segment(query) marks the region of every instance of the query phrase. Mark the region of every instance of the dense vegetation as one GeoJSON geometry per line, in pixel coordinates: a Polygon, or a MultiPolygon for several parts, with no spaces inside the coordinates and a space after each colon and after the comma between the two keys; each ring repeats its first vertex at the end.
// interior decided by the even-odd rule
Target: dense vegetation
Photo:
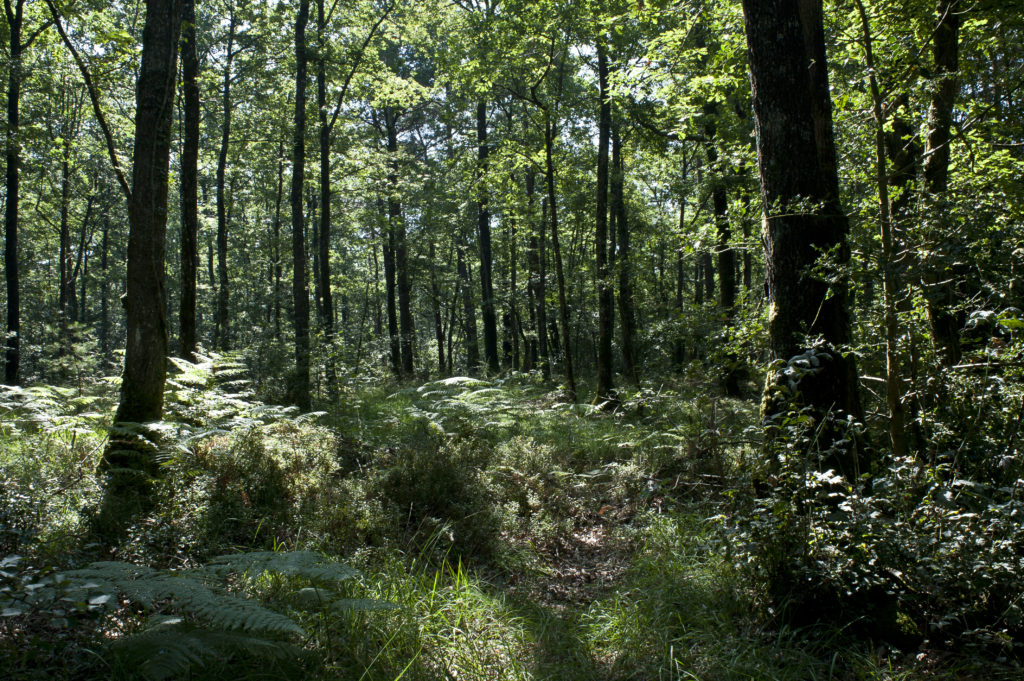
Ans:
{"type": "Polygon", "coordinates": [[[451,0],[73,2],[5,0],[0,35],[5,51],[4,380],[0,390],[0,660],[14,678],[809,679],[1020,678],[1024,638],[1024,184],[1024,19],[995,2],[863,0],[701,0],[667,1],[451,0]]]}

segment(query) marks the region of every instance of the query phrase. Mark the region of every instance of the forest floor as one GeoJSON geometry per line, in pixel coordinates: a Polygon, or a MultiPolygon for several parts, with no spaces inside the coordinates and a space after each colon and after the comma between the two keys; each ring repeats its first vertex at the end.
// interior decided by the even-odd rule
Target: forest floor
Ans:
{"type": "MultiPolygon", "coordinates": [[[[286,582],[253,583],[250,594],[293,618],[307,632],[300,666],[258,656],[267,643],[206,657],[200,638],[180,647],[151,648],[162,641],[147,622],[165,620],[167,605],[150,616],[123,598],[111,613],[72,627],[57,609],[33,611],[34,630],[7,616],[1,622],[0,658],[11,655],[16,679],[253,679],[274,678],[447,681],[585,681],[754,679],[864,681],[1020,678],[1018,667],[926,647],[896,650],[828,624],[792,629],[775,614],[753,569],[749,544],[736,519],[751,499],[749,473],[758,460],[758,443],[747,427],[756,421],[756,402],[718,398],[698,386],[648,389],[628,395],[615,413],[565,402],[531,376],[494,381],[458,378],[411,386],[353,385],[326,411],[306,416],[260,402],[240,388],[243,365],[193,367],[176,376],[169,394],[164,463],[152,512],[131,526],[123,543],[102,547],[101,555],[178,574],[220,555],[255,550],[308,551],[352,565],[361,575],[338,592],[367,606],[343,615],[300,605],[286,582]],[[135,664],[108,644],[137,639],[147,661],[135,664]],[[153,674],[153,659],[167,665],[153,674]]],[[[0,408],[14,425],[1,430],[0,554],[25,556],[0,571],[6,593],[35,589],[46,564],[62,569],[96,558],[98,546],[80,541],[101,488],[83,471],[96,464],[104,442],[103,404],[112,394],[84,400],[72,392],[44,389],[0,395],[0,408]]],[[[180,608],[193,638],[203,618],[180,608]]]]}

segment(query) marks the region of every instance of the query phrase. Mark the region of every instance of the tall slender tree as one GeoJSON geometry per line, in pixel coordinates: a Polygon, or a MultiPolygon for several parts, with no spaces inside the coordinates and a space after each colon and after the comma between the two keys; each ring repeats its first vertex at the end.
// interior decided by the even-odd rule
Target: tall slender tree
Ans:
{"type": "MultiPolygon", "coordinates": [[[[927,133],[922,172],[924,195],[926,199],[932,238],[943,242],[948,232],[948,187],[952,118],[957,91],[959,54],[959,33],[962,11],[959,0],[938,0],[936,8],[937,22],[932,37],[934,79],[927,123],[927,133]]],[[[959,334],[960,321],[952,309],[954,302],[954,287],[944,263],[947,246],[947,242],[934,249],[938,262],[925,262],[923,281],[928,318],[933,341],[943,364],[949,367],[957,364],[961,357],[959,334]]]]}
{"type": "Polygon", "coordinates": [[[291,387],[293,402],[304,412],[311,410],[310,377],[310,341],[309,328],[310,318],[308,285],[306,276],[305,227],[303,208],[303,193],[305,169],[306,101],[308,55],[306,45],[306,32],[309,16],[309,0],[300,0],[296,15],[294,34],[295,57],[296,62],[291,191],[290,196],[292,223],[293,277],[293,320],[295,335],[295,354],[296,364],[291,387]]]}
{"type": "Polygon", "coordinates": [[[488,369],[493,373],[497,373],[499,369],[497,334],[497,326],[493,282],[493,252],[491,240],[490,213],[488,205],[487,176],[489,149],[487,142],[487,102],[479,101],[476,108],[476,125],[478,156],[477,172],[478,194],[477,213],[480,262],[481,308],[484,337],[484,354],[488,369]]]}
{"type": "Polygon", "coordinates": [[[238,21],[235,2],[228,4],[227,31],[224,70],[222,81],[222,113],[221,136],[216,173],[217,247],[217,300],[215,310],[215,345],[222,351],[230,348],[230,283],[227,263],[228,249],[229,214],[226,181],[227,164],[231,134],[232,110],[231,88],[233,77],[232,67],[237,53],[235,40],[238,21]]]}
{"type": "Polygon", "coordinates": [[[182,64],[183,132],[180,187],[181,195],[181,229],[179,333],[179,351],[182,357],[195,362],[197,346],[197,273],[199,266],[198,237],[198,164],[200,133],[200,94],[198,82],[199,65],[196,41],[196,23],[195,0],[183,0],[181,54],[182,64]]]}
{"type": "Polygon", "coordinates": [[[595,206],[595,238],[598,305],[597,392],[594,403],[612,404],[613,400],[612,344],[614,313],[614,296],[609,265],[608,248],[608,218],[609,152],[611,125],[611,105],[608,88],[608,59],[604,35],[599,35],[596,42],[599,88],[597,183],[595,206]]]}

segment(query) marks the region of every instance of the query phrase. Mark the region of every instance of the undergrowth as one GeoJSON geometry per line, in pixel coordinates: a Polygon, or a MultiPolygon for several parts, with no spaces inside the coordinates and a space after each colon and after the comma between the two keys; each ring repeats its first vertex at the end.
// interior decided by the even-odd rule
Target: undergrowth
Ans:
{"type": "MultiPolygon", "coordinates": [[[[506,679],[836,679],[1015,678],[1021,633],[1020,489],[1014,420],[1019,383],[963,376],[962,399],[921,415],[937,449],[924,459],[878,459],[871,492],[807,467],[805,456],[763,462],[755,403],[724,398],[686,381],[623,393],[615,411],[567,404],[530,374],[491,380],[451,378],[415,386],[355,383],[340,386],[338,402],[310,415],[259,401],[240,358],[210,355],[193,364],[179,362],[168,385],[166,421],[149,425],[158,463],[151,511],[130,520],[124,540],[112,546],[85,539],[104,482],[96,470],[105,444],[116,382],[96,381],[83,391],[44,387],[0,391],[0,652],[15,678],[141,678],[506,679]],[[980,674],[971,661],[991,660],[980,674]],[[984,452],[1002,451],[995,464],[984,452]]],[[[783,435],[797,453],[806,424],[795,419],[783,435]]]]}

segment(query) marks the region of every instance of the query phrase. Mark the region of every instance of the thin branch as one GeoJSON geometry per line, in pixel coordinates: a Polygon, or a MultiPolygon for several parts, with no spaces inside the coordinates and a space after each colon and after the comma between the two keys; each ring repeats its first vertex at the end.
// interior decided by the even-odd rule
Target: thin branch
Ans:
{"type": "Polygon", "coordinates": [[[99,96],[91,77],[86,64],[69,38],[62,25],[59,12],[52,0],[44,0],[51,11],[54,24],[63,42],[71,54],[81,73],[89,94],[93,110],[104,136],[108,152],[115,175],[126,199],[131,200],[131,189],[118,159],[112,134],[100,105],[99,96]]]}
{"type": "Polygon", "coordinates": [[[365,53],[366,49],[376,33],[395,7],[393,3],[386,7],[384,12],[373,26],[360,47],[350,70],[344,81],[342,89],[338,96],[337,102],[330,122],[328,126],[328,134],[331,134],[340,113],[345,96],[350,85],[351,81],[358,69],[365,53]]]}
{"type": "Polygon", "coordinates": [[[22,44],[22,49],[29,49],[34,42],[53,22],[52,21],[47,21],[43,24],[34,32],[32,34],[26,42],[22,44]]]}

